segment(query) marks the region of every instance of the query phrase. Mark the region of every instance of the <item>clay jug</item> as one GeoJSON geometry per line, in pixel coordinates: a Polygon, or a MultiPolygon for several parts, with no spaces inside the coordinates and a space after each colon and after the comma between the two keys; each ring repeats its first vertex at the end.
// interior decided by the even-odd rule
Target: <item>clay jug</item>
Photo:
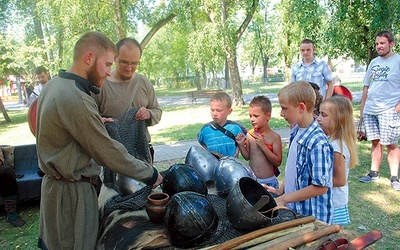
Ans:
{"type": "Polygon", "coordinates": [[[148,199],[145,205],[145,209],[148,216],[151,222],[156,223],[162,223],[164,217],[166,205],[169,199],[169,195],[167,193],[159,192],[157,193],[153,193],[148,196],[148,199]]]}

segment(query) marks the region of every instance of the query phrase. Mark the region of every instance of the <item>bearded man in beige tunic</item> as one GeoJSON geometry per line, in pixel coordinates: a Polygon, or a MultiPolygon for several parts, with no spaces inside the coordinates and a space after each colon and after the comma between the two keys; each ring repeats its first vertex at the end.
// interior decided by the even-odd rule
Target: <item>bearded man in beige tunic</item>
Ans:
{"type": "MultiPolygon", "coordinates": [[[[99,107],[100,114],[104,117],[103,121],[108,122],[112,122],[115,117],[122,115],[132,108],[138,108],[135,117],[136,120],[144,120],[146,124],[146,128],[158,124],[161,119],[162,111],[155,95],[155,91],[153,86],[145,76],[136,72],[142,54],[142,50],[139,42],[132,38],[125,38],[116,43],[118,54],[116,61],[116,68],[112,71],[110,76],[104,81],[102,86],[98,95],[91,94],[99,107]]],[[[147,128],[146,134],[152,159],[154,162],[154,152],[150,143],[152,139],[147,128]]]]}
{"type": "Polygon", "coordinates": [[[98,88],[106,77],[110,75],[116,49],[112,41],[100,32],[87,32],[75,43],[73,65],[66,71],[60,71],[58,76],[49,81],[43,89],[38,101],[37,124],[37,148],[40,168],[45,174],[42,181],[38,248],[44,249],[81,249],[90,250],[95,249],[98,234],[99,218],[97,195],[96,191],[92,184],[92,178],[100,174],[100,165],[105,166],[118,173],[141,180],[154,187],[158,186],[162,181],[162,177],[155,168],[131,156],[122,144],[110,138],[99,114],[97,105],[91,96],[91,92],[98,93],[98,88]]]}

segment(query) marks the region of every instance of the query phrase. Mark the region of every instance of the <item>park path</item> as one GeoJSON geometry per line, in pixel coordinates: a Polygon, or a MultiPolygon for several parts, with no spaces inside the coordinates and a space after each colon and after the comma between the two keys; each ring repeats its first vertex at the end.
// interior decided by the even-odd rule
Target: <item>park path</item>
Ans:
{"type": "MultiPolygon", "coordinates": [[[[169,144],[160,144],[154,145],[155,153],[155,162],[157,162],[184,158],[191,146],[199,145],[197,140],[188,140],[186,141],[180,141],[175,143],[169,144]]],[[[173,96],[169,97],[158,97],[158,100],[161,106],[180,105],[192,105],[191,99],[186,96],[173,96]]],[[[269,97],[272,103],[278,103],[277,94],[266,94],[261,93],[259,94],[249,94],[243,95],[244,101],[248,104],[254,96],[259,95],[265,95],[269,97]]],[[[4,102],[5,110],[18,110],[27,109],[26,106],[17,102],[4,102]]],[[[289,141],[290,132],[290,128],[281,128],[274,130],[281,136],[283,144],[289,141]]],[[[360,102],[362,92],[353,93],[353,102],[360,102]]],[[[209,98],[197,99],[197,105],[207,105],[209,102],[209,98]]]]}

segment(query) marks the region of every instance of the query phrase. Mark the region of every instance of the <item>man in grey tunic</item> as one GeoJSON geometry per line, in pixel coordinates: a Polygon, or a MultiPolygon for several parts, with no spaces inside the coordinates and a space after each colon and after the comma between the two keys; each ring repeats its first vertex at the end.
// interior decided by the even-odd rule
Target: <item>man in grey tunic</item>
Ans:
{"type": "MultiPolygon", "coordinates": [[[[110,76],[102,84],[99,95],[92,95],[99,107],[99,112],[106,119],[103,121],[109,122],[114,118],[124,114],[124,113],[133,108],[137,108],[138,110],[135,116],[135,120],[142,120],[146,122],[146,127],[155,125],[159,123],[162,115],[162,111],[156,97],[154,87],[146,77],[136,71],[139,65],[142,54],[142,49],[139,42],[133,38],[123,38],[117,44],[118,56],[116,59],[116,65],[110,76]]],[[[149,145],[149,150],[154,162],[154,151],[151,142],[151,137],[147,128],[146,134],[149,145]]]]}
{"type": "Polygon", "coordinates": [[[91,96],[91,92],[98,93],[103,81],[110,73],[116,51],[115,45],[104,34],[97,32],[88,32],[81,37],[75,45],[74,50],[73,65],[66,71],[60,71],[58,76],[49,81],[43,89],[38,101],[37,126],[37,148],[40,168],[45,174],[42,181],[39,237],[38,247],[42,249],[95,249],[98,232],[99,217],[97,196],[96,191],[92,184],[93,178],[99,175],[100,171],[99,165],[108,166],[111,170],[142,181],[154,187],[158,186],[162,181],[162,177],[155,168],[131,156],[122,144],[110,138],[99,115],[97,105],[91,96]]]}

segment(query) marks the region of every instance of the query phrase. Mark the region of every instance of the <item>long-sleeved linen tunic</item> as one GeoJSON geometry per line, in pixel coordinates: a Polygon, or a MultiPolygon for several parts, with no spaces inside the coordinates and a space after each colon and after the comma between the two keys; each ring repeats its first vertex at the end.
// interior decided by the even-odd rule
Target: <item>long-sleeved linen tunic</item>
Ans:
{"type": "Polygon", "coordinates": [[[98,231],[98,223],[99,219],[97,195],[94,187],[86,182],[68,182],[54,179],[55,175],[77,180],[86,177],[92,177],[100,174],[100,165],[107,166],[114,171],[133,178],[144,181],[149,184],[156,183],[158,172],[154,168],[130,155],[122,144],[110,138],[101,120],[96,103],[90,95],[91,91],[99,91],[89,81],[69,72],[60,71],[59,76],[49,81],[43,89],[38,101],[37,130],[37,149],[40,169],[46,174],[42,180],[39,238],[39,247],[46,249],[95,249],[98,231]]]}

